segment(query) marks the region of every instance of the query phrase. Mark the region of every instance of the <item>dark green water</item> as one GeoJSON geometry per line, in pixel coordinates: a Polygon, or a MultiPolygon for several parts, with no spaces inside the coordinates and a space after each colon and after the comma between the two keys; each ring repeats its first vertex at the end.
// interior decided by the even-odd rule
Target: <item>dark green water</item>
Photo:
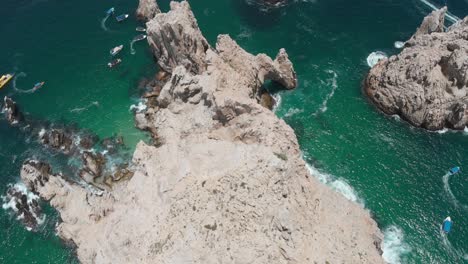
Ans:
{"type": "MultiPolygon", "coordinates": [[[[468,164],[468,135],[461,133],[432,133],[411,127],[395,118],[382,115],[362,96],[361,83],[368,69],[366,56],[377,49],[391,55],[399,51],[392,46],[395,41],[409,38],[425,15],[431,11],[430,7],[419,0],[382,0],[366,1],[322,0],[296,1],[281,9],[265,12],[240,0],[204,0],[191,3],[202,31],[213,45],[219,33],[228,33],[251,53],[264,52],[273,57],[281,46],[286,48],[298,74],[299,84],[297,90],[277,93],[282,99],[276,111],[296,132],[306,159],[317,176],[347,197],[360,203],[371,211],[385,235],[385,258],[393,263],[468,263],[468,185],[466,173],[451,177],[444,187],[443,177],[450,166],[468,164]],[[454,222],[453,232],[447,236],[440,234],[440,223],[449,214],[454,222]]],[[[144,43],[135,43],[136,55],[131,55],[128,43],[135,34],[136,23],[132,17],[120,25],[110,18],[106,24],[110,31],[104,31],[100,22],[109,6],[115,6],[118,13],[133,13],[137,2],[121,1],[106,2],[84,1],[23,1],[3,0],[0,12],[0,33],[8,38],[0,40],[0,72],[24,72],[28,76],[17,78],[17,89],[30,89],[35,82],[42,80],[47,82],[43,89],[31,94],[16,92],[11,85],[0,91],[0,96],[12,95],[31,116],[56,122],[74,123],[103,137],[121,133],[130,149],[145,135],[133,128],[133,117],[128,107],[137,101],[139,77],[152,75],[156,69],[144,43]],[[105,66],[109,58],[108,49],[119,44],[126,44],[122,52],[123,64],[110,72],[105,66]]],[[[27,232],[7,211],[0,210],[0,263],[65,263],[74,261],[70,251],[54,236],[55,215],[48,210],[46,223],[38,233],[27,232]]],[[[50,157],[38,146],[0,120],[0,192],[5,192],[7,183],[17,183],[20,164],[29,156],[50,157]]],[[[448,1],[449,10],[457,17],[468,15],[468,3],[461,1],[448,1]]],[[[160,1],[162,8],[167,10],[169,1],[160,1]]],[[[442,1],[432,3],[440,7],[442,1]]]]}

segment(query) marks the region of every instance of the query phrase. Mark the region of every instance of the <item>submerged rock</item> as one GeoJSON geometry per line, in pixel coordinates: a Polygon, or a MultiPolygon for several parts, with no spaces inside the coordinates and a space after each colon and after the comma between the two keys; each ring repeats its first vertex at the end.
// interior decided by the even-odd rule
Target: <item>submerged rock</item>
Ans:
{"type": "Polygon", "coordinates": [[[114,180],[130,176],[128,183],[99,196],[80,186],[66,181],[59,175],[48,175],[48,180],[40,184],[37,179],[42,177],[35,167],[25,163],[21,175],[23,180],[59,211],[62,220],[57,229],[60,237],[75,243],[79,260],[83,263],[238,263],[383,263],[378,248],[382,235],[367,211],[336,193],[311,176],[307,170],[294,132],[287,124],[257,102],[258,91],[266,80],[273,80],[293,89],[298,81],[285,51],[281,49],[275,61],[263,54],[255,56],[246,52],[227,36],[220,36],[215,49],[209,46],[201,34],[188,2],[171,2],[171,12],[158,15],[148,23],[149,42],[161,67],[172,74],[157,96],[158,107],[150,107],[136,114],[138,127],[149,131],[160,140],[156,147],[140,142],[137,146],[133,158],[134,177],[124,172],[114,175],[114,180]]]}
{"type": "Polygon", "coordinates": [[[445,127],[456,129],[464,129],[468,122],[468,112],[466,108],[468,101],[467,92],[468,74],[468,44],[466,40],[468,35],[468,17],[453,25],[444,32],[444,20],[446,7],[433,12],[425,18],[418,30],[405,44],[405,48],[397,55],[379,61],[370,71],[365,81],[365,93],[377,107],[389,115],[397,114],[413,125],[431,130],[439,130],[445,127]]]}
{"type": "Polygon", "coordinates": [[[23,115],[19,109],[19,108],[16,103],[10,98],[6,96],[4,98],[4,102],[2,110],[2,113],[3,111],[8,122],[12,125],[18,124],[19,122],[23,120],[23,115]]]}

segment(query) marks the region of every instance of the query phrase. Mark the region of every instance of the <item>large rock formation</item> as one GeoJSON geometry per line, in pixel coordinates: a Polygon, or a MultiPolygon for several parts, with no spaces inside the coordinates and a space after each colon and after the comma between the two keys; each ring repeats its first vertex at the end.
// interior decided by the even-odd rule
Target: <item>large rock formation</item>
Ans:
{"type": "Polygon", "coordinates": [[[365,81],[365,91],[373,103],[386,113],[400,115],[412,125],[432,130],[437,130],[446,127],[457,129],[464,129],[468,122],[467,98],[468,66],[468,17],[444,31],[444,17],[447,9],[444,8],[433,12],[425,18],[423,22],[411,39],[405,43],[405,47],[400,54],[382,60],[372,68],[365,81]]]}
{"type": "Polygon", "coordinates": [[[345,263],[382,263],[379,248],[382,235],[367,211],[324,186],[310,175],[303,160],[295,134],[287,124],[257,102],[256,95],[265,80],[272,79],[292,89],[296,84],[295,73],[283,49],[274,61],[266,55],[253,56],[244,51],[229,36],[220,36],[215,49],[211,48],[201,34],[187,2],[172,2],[170,13],[158,15],[148,23],[149,42],[160,64],[171,76],[160,92],[156,103],[137,115],[138,126],[158,134],[161,140],[157,147],[139,142],[133,157],[134,176],[126,184],[100,195],[95,194],[77,184],[66,181],[61,175],[39,172],[33,162],[24,164],[21,177],[29,187],[51,203],[60,213],[62,220],[58,227],[59,236],[76,244],[78,259],[84,263],[345,263]]]}

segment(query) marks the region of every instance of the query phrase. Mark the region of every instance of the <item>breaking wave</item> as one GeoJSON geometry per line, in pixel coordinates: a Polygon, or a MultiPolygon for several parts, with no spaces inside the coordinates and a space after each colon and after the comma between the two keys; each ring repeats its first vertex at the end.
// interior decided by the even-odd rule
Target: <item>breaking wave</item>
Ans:
{"type": "Polygon", "coordinates": [[[367,58],[367,62],[368,66],[372,68],[375,65],[382,59],[386,59],[388,57],[387,54],[381,51],[376,51],[371,53],[370,53],[368,57],[367,58]]]}
{"type": "Polygon", "coordinates": [[[306,163],[306,166],[312,176],[316,177],[318,180],[328,186],[335,191],[343,195],[347,199],[353,202],[355,202],[363,206],[364,206],[364,201],[360,198],[356,192],[345,180],[340,178],[336,179],[334,176],[324,173],[320,171],[314,167],[306,163]]]}
{"type": "Polygon", "coordinates": [[[398,49],[400,49],[404,47],[405,43],[401,41],[398,41],[394,42],[394,47],[398,49]]]}
{"type": "Polygon", "coordinates": [[[404,242],[404,235],[402,229],[395,225],[391,225],[384,230],[384,239],[382,243],[383,257],[385,261],[391,264],[398,264],[402,263],[400,258],[411,251],[411,247],[404,242]]]}
{"type": "MultiPolygon", "coordinates": [[[[15,184],[9,184],[8,189],[13,191],[16,195],[11,195],[9,191],[6,196],[1,196],[2,202],[2,208],[5,210],[12,210],[17,216],[17,220],[25,220],[25,214],[30,214],[35,220],[38,226],[42,225],[45,221],[46,215],[32,208],[37,208],[37,202],[40,198],[35,194],[29,191],[23,183],[17,183],[15,184]],[[18,209],[27,205],[30,209],[23,210],[18,209]],[[24,196],[27,200],[22,200],[24,196]],[[23,197],[18,197],[20,195],[23,197]]],[[[26,225],[26,230],[30,231],[34,228],[26,225]]]]}
{"type": "Polygon", "coordinates": [[[132,104],[129,109],[131,111],[136,111],[134,112],[139,113],[147,109],[147,107],[145,103],[145,101],[141,101],[139,102],[137,103],[139,104],[132,104]]]}
{"type": "Polygon", "coordinates": [[[271,95],[274,98],[275,102],[275,103],[272,110],[273,112],[277,112],[275,111],[280,107],[282,100],[282,98],[280,94],[278,93],[276,93],[271,95]]]}

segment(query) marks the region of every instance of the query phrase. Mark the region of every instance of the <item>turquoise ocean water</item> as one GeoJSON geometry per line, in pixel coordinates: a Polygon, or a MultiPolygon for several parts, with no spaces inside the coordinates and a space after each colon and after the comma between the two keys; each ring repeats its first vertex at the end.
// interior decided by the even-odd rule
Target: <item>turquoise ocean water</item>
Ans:
{"type": "MultiPolygon", "coordinates": [[[[468,263],[468,172],[443,179],[448,168],[455,165],[468,168],[468,134],[463,132],[429,132],[411,127],[397,118],[384,116],[368,103],[361,90],[362,81],[369,68],[365,60],[372,51],[382,51],[390,55],[397,53],[394,42],[408,39],[426,14],[435,6],[441,6],[445,1],[405,0],[346,1],[342,0],[297,0],[279,9],[266,11],[253,0],[207,0],[190,2],[203,32],[213,46],[219,33],[228,33],[251,53],[264,52],[273,57],[281,46],[286,48],[298,74],[299,84],[297,90],[275,93],[280,102],[275,112],[294,128],[309,167],[321,180],[370,211],[385,234],[384,256],[390,263],[468,263]],[[448,236],[440,234],[440,223],[449,214],[454,222],[453,231],[448,236]]],[[[102,138],[122,134],[129,154],[137,141],[148,136],[134,128],[133,116],[128,107],[138,101],[138,84],[141,78],[152,76],[157,69],[144,43],[134,43],[135,55],[130,54],[129,42],[137,33],[134,29],[138,24],[133,17],[137,1],[113,1],[1,0],[0,15],[0,72],[17,72],[17,80],[0,91],[0,97],[11,95],[31,118],[75,126],[94,132],[102,138]],[[109,59],[109,49],[120,44],[126,45],[120,56],[124,61],[118,68],[110,70],[105,66],[109,59]],[[120,24],[110,18],[102,24],[105,12],[112,5],[118,13],[129,13],[132,17],[120,24]],[[46,81],[46,86],[33,93],[23,93],[39,81],[46,81]]],[[[76,263],[72,251],[62,244],[53,231],[58,217],[52,209],[46,208],[46,221],[37,233],[27,231],[9,211],[0,209],[0,263],[76,263]]],[[[28,157],[51,159],[53,164],[66,169],[68,160],[43,149],[26,134],[0,120],[0,193],[4,193],[8,185],[18,182],[21,163],[28,157]]],[[[447,5],[454,18],[468,15],[468,2],[447,0],[447,5]]],[[[160,1],[162,9],[167,10],[169,1],[160,1]]],[[[268,86],[273,92],[277,88],[272,84],[268,86]]]]}

